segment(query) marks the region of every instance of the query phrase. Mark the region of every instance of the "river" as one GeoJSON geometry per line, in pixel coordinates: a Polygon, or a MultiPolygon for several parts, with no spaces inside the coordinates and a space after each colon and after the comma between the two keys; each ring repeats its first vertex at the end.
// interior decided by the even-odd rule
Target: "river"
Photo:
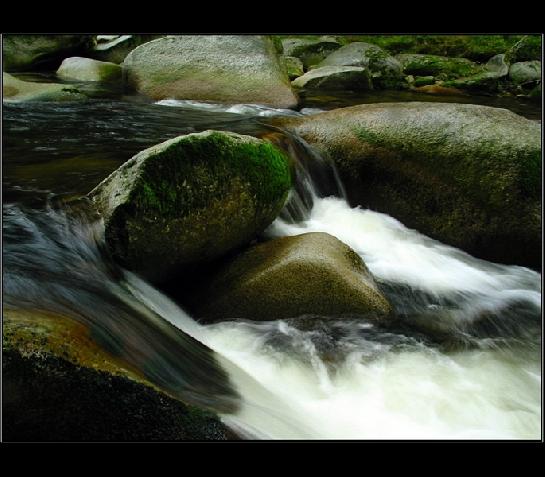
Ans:
{"type": "MultiPolygon", "coordinates": [[[[184,101],[151,104],[135,98],[96,99],[85,103],[3,103],[3,225],[4,307],[51,310],[68,314],[91,325],[100,344],[116,351],[151,380],[184,400],[217,410],[224,421],[243,437],[269,439],[539,439],[541,435],[541,275],[527,268],[489,263],[421,235],[388,215],[349,206],[333,168],[327,163],[308,171],[301,156],[299,180],[283,213],[264,233],[268,238],[319,231],[334,235],[358,252],[397,311],[398,322],[385,328],[357,319],[332,320],[322,316],[270,322],[242,321],[201,325],[169,297],[135,275],[107,261],[102,252],[101,224],[73,204],[137,151],[178,135],[210,129],[226,130],[255,135],[269,134],[268,118],[275,115],[314,114],[320,110],[347,105],[345,98],[310,98],[301,113],[242,105],[228,107],[184,101]],[[184,331],[181,338],[168,324],[184,331]]],[[[504,99],[502,105],[534,119],[539,118],[537,108],[504,99]]],[[[288,138],[307,154],[314,154],[297,138],[288,138]]]]}

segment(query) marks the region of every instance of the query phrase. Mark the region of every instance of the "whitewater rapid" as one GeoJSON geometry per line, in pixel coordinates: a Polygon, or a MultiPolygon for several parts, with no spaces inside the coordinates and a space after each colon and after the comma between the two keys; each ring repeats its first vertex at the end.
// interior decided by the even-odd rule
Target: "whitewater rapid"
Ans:
{"type": "MultiPolygon", "coordinates": [[[[167,298],[149,288],[138,296],[161,315],[217,352],[242,398],[241,409],[234,415],[223,415],[223,419],[244,437],[268,439],[539,439],[541,434],[541,386],[540,343],[529,343],[518,335],[501,347],[487,337],[478,340],[476,346],[446,351],[423,340],[421,335],[381,329],[372,324],[356,320],[338,323],[316,320],[324,325],[305,330],[288,320],[269,322],[245,321],[225,322],[204,326],[196,322],[167,298]]],[[[541,275],[527,268],[494,264],[477,259],[407,228],[388,215],[349,206],[342,198],[314,198],[314,205],[307,219],[296,224],[278,218],[266,232],[271,237],[320,231],[330,233],[349,245],[361,255],[376,278],[386,283],[398,283],[422,291],[435,298],[454,297],[460,305],[446,320],[477,320],[476,310],[501,310],[510,304],[523,301],[532,311],[530,325],[539,327],[541,308],[541,275]]],[[[517,320],[516,312],[496,315],[497,320],[517,320]]],[[[441,308],[434,304],[419,302],[418,307],[441,308]]]]}

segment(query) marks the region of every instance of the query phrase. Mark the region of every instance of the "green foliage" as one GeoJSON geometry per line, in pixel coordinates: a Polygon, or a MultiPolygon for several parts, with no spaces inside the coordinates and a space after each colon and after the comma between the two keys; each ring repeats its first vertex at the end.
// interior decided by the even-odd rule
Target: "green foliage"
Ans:
{"type": "MultiPolygon", "coordinates": [[[[337,40],[343,45],[353,42],[366,42],[378,45],[393,54],[406,53],[417,53],[430,54],[453,57],[461,57],[480,62],[485,62],[496,54],[505,53],[526,35],[368,35],[336,35],[337,40]]],[[[527,35],[517,54],[516,61],[523,61],[541,58],[541,35],[527,35]]],[[[320,35],[303,35],[297,36],[291,35],[288,37],[295,37],[315,39],[320,35]]]]}

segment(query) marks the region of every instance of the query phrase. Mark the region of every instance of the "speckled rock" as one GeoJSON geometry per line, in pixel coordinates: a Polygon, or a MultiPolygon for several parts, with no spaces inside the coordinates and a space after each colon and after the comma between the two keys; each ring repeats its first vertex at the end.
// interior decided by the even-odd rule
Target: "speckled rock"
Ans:
{"type": "Polygon", "coordinates": [[[3,101],[77,101],[86,100],[87,96],[81,92],[78,88],[71,85],[55,83],[43,83],[23,81],[16,78],[9,74],[4,72],[3,75],[3,101]]]}
{"type": "Polygon", "coordinates": [[[369,43],[361,42],[353,42],[335,51],[326,57],[319,65],[319,67],[334,66],[354,66],[366,68],[371,74],[373,86],[377,88],[395,88],[405,83],[401,65],[398,60],[391,56],[388,52],[377,46],[369,43]]]}
{"type": "Polygon", "coordinates": [[[408,226],[434,238],[463,249],[476,256],[489,260],[541,268],[541,131],[539,125],[507,110],[479,105],[411,102],[362,105],[339,109],[303,118],[277,120],[334,160],[344,181],[352,204],[357,204],[390,214],[408,226]]]}
{"type": "Polygon", "coordinates": [[[59,78],[83,81],[122,82],[122,70],[120,66],[114,63],[98,61],[90,58],[72,57],[64,60],[56,73],[59,78]]]}
{"type": "Polygon", "coordinates": [[[311,70],[303,75],[292,81],[292,85],[296,88],[308,90],[318,89],[329,90],[368,90],[372,89],[372,84],[368,68],[348,66],[326,66],[311,70]]]}
{"type": "Polygon", "coordinates": [[[230,103],[256,103],[279,108],[289,108],[297,105],[298,100],[292,89],[284,66],[281,62],[271,38],[265,36],[245,35],[180,35],[161,38],[146,43],[131,51],[123,62],[128,85],[138,91],[154,99],[189,99],[230,103]]]}
{"type": "Polygon", "coordinates": [[[278,238],[249,248],[229,261],[212,276],[202,293],[202,298],[196,306],[196,314],[205,321],[213,321],[240,318],[255,320],[273,320],[309,315],[336,317],[348,315],[361,315],[371,319],[383,319],[391,312],[390,305],[378,289],[370,273],[361,258],[351,249],[333,236],[323,233],[308,233],[302,235],[278,238]]]}
{"type": "Polygon", "coordinates": [[[249,241],[268,226],[282,209],[291,185],[291,177],[287,157],[272,144],[255,138],[226,132],[208,131],[175,138],[142,151],[124,164],[88,194],[105,218],[106,241],[115,259],[124,266],[137,271],[152,280],[163,279],[183,265],[205,262],[249,241]]]}
{"type": "Polygon", "coordinates": [[[19,71],[28,71],[45,64],[59,64],[64,57],[79,51],[83,51],[92,46],[94,39],[92,35],[3,35],[3,70],[8,72],[19,71]]]}
{"type": "Polygon", "coordinates": [[[136,441],[189,440],[224,440],[231,435],[215,414],[183,403],[167,395],[146,381],[139,373],[96,345],[86,326],[69,318],[37,311],[4,309],[2,366],[3,370],[3,437],[5,441],[136,441]]]}

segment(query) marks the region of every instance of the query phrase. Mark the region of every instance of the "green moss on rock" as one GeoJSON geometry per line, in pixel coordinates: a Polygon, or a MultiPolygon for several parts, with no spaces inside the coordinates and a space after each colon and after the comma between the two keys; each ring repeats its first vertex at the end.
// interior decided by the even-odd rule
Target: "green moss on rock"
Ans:
{"type": "Polygon", "coordinates": [[[115,258],[124,265],[154,278],[163,277],[184,265],[207,261],[249,241],[273,221],[283,206],[291,185],[291,176],[287,156],[270,143],[247,136],[217,131],[209,131],[176,138],[152,147],[138,154],[122,166],[89,194],[106,219],[106,240],[115,258]]]}
{"type": "Polygon", "coordinates": [[[490,260],[541,268],[541,149],[540,126],[507,110],[467,104],[417,103],[419,102],[363,105],[339,109],[304,119],[281,120],[297,134],[335,160],[346,186],[351,202],[392,215],[408,226],[444,242],[463,249],[476,256],[490,260]]]}
{"type": "Polygon", "coordinates": [[[132,441],[226,439],[229,432],[214,413],[184,403],[168,395],[145,379],[140,372],[98,346],[87,326],[71,318],[45,311],[3,309],[3,436],[6,441],[132,441]]]}
{"type": "Polygon", "coordinates": [[[3,75],[3,101],[12,101],[16,102],[23,101],[50,101],[54,102],[67,101],[83,101],[89,98],[77,88],[70,85],[55,83],[41,83],[24,81],[20,80],[9,74],[4,72],[3,75]]]}

